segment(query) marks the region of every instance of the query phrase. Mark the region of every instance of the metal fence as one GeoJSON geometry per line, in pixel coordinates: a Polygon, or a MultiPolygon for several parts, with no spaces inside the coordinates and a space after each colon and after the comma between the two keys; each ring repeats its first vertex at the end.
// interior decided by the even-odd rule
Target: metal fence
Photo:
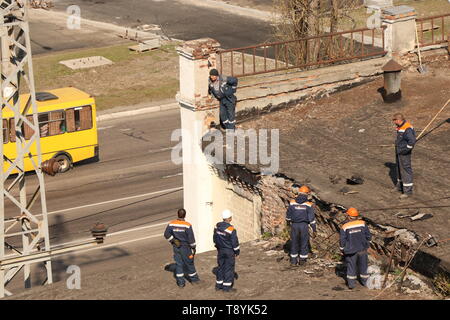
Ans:
{"type": "Polygon", "coordinates": [[[239,77],[259,74],[296,68],[304,68],[331,64],[339,62],[343,63],[365,58],[386,55],[384,31],[386,27],[384,26],[378,29],[371,29],[365,28],[308,37],[296,40],[280,42],[266,43],[245,47],[226,50],[222,50],[218,52],[218,68],[220,72],[229,75],[239,77]]]}
{"type": "Polygon", "coordinates": [[[421,46],[426,46],[439,44],[449,42],[448,38],[450,35],[450,13],[447,14],[416,19],[419,36],[419,39],[421,46]]]}

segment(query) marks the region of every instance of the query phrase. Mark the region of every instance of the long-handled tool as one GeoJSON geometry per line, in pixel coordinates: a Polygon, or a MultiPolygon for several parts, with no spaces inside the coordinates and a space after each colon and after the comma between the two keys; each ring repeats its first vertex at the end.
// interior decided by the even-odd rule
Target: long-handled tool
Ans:
{"type": "Polygon", "coordinates": [[[450,102],[450,99],[448,99],[446,103],[444,105],[436,114],[433,118],[422,131],[418,137],[417,136],[417,140],[419,140],[421,136],[425,133],[428,128],[434,121],[437,117],[447,106],[450,102]]]}
{"type": "Polygon", "coordinates": [[[419,40],[418,35],[417,24],[415,28],[416,38],[417,48],[418,52],[419,62],[419,68],[417,69],[419,72],[419,73],[423,74],[427,73],[427,67],[422,65],[421,53],[419,40]]]}
{"type": "Polygon", "coordinates": [[[395,246],[397,242],[398,238],[398,236],[396,236],[394,240],[392,250],[390,256],[388,265],[386,270],[385,275],[382,286],[383,289],[386,285],[388,277],[391,267],[395,251],[395,246]]]}

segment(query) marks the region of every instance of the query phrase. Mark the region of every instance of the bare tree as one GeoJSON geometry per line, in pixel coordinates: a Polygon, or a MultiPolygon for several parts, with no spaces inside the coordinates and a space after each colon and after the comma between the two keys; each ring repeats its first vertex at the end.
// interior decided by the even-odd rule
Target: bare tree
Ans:
{"type": "Polygon", "coordinates": [[[296,40],[337,32],[342,26],[343,19],[349,17],[349,12],[360,5],[360,0],[274,0],[275,11],[278,15],[278,19],[275,23],[275,30],[274,34],[277,40],[286,41],[292,41],[288,44],[289,48],[278,52],[284,52],[284,56],[278,57],[286,60],[290,63],[299,63],[303,64],[314,63],[321,60],[321,55],[329,53],[333,45],[330,41],[327,43],[318,38],[300,41],[295,41],[296,40]],[[287,57],[285,52],[289,52],[287,57]]]}

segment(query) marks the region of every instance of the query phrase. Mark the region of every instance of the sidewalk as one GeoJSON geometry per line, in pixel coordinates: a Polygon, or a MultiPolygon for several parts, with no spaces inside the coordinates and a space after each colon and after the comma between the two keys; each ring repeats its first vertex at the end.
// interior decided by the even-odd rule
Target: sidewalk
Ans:
{"type": "Polygon", "coordinates": [[[123,117],[138,115],[149,113],[171,110],[179,108],[179,103],[174,99],[172,100],[165,100],[157,102],[149,103],[143,103],[131,106],[124,106],[116,107],[111,109],[101,110],[97,113],[97,121],[102,121],[115,119],[123,117]]]}

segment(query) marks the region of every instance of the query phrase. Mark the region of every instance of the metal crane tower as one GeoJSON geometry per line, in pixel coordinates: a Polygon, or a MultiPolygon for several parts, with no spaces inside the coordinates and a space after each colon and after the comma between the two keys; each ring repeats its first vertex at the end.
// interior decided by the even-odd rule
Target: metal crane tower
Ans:
{"type": "Polygon", "coordinates": [[[1,70],[1,83],[2,119],[0,123],[1,139],[0,146],[3,165],[0,171],[1,178],[0,217],[0,271],[0,297],[13,294],[5,288],[22,269],[26,288],[31,287],[31,265],[37,263],[44,263],[46,275],[40,280],[48,284],[52,283],[51,257],[48,224],[44,177],[42,169],[42,161],[35,87],[34,82],[28,16],[28,0],[0,0],[1,70]],[[16,159],[9,159],[4,152],[4,145],[9,141],[15,141],[16,149],[16,159]],[[30,173],[25,174],[24,162],[31,162],[34,170],[30,173]],[[14,114],[13,118],[4,120],[3,113],[8,110],[14,114]],[[28,97],[20,98],[20,93],[29,93],[28,97]]]}

